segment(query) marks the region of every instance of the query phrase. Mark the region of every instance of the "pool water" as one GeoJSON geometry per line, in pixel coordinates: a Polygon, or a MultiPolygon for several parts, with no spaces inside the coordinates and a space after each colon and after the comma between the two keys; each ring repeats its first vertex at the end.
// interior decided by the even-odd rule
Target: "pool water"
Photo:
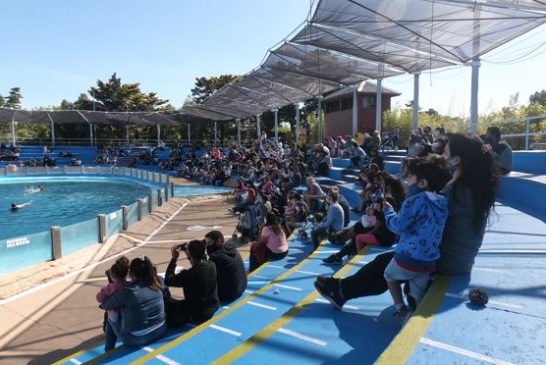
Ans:
{"type": "Polygon", "coordinates": [[[65,226],[94,218],[99,214],[108,214],[118,209],[122,205],[132,204],[139,198],[147,196],[151,190],[151,185],[147,185],[128,178],[80,177],[71,177],[55,179],[37,176],[27,180],[21,179],[1,179],[0,186],[0,239],[12,238],[39,232],[48,231],[51,226],[65,226]],[[30,205],[13,212],[10,208],[12,202],[19,204],[31,202],[30,205]],[[39,184],[46,188],[41,192],[36,192],[39,184]]]}

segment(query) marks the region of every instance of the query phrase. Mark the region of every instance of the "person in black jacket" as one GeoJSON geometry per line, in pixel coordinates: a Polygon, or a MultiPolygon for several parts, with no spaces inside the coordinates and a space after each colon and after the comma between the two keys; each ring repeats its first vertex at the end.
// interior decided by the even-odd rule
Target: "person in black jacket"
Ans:
{"type": "Polygon", "coordinates": [[[233,301],[241,296],[247,286],[247,278],[242,258],[234,245],[230,243],[225,243],[223,234],[220,231],[214,230],[207,233],[205,237],[206,250],[210,260],[215,263],[217,275],[218,295],[220,301],[225,302],[229,302],[233,301]]]}
{"type": "Polygon", "coordinates": [[[165,309],[167,317],[167,325],[170,327],[179,327],[184,325],[189,321],[195,323],[201,323],[210,319],[219,307],[219,302],[217,292],[216,268],[214,263],[206,259],[205,250],[205,243],[200,240],[193,240],[186,244],[176,245],[171,248],[172,258],[167,268],[165,276],[165,284],[172,287],[182,287],[184,294],[184,300],[178,300],[170,298],[165,301],[165,309]],[[185,251],[192,267],[175,274],[176,263],[181,251],[185,251]]]}

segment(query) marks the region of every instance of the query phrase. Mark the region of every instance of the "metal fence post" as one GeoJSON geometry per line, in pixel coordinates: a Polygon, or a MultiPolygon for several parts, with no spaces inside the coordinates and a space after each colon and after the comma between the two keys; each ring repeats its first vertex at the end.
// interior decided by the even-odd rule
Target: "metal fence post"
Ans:
{"type": "Polygon", "coordinates": [[[151,213],[153,209],[153,193],[150,192],[148,198],[148,213],[151,213]]]}
{"type": "Polygon", "coordinates": [[[97,219],[98,217],[99,227],[99,243],[103,243],[106,242],[107,236],[107,228],[106,215],[102,214],[98,214],[97,219]]]}
{"type": "Polygon", "coordinates": [[[174,193],[175,189],[174,187],[174,183],[170,183],[170,191],[171,197],[174,197],[174,193]]]}
{"type": "Polygon", "coordinates": [[[125,232],[128,228],[128,206],[124,205],[121,206],[122,211],[122,215],[123,219],[122,218],[123,225],[123,229],[125,232]]]}
{"type": "Polygon", "coordinates": [[[157,203],[158,201],[158,207],[162,206],[163,202],[162,191],[162,189],[157,189],[157,194],[158,198],[157,203]]]}
{"type": "Polygon", "coordinates": [[[167,186],[163,188],[162,191],[165,197],[165,201],[168,202],[169,200],[169,190],[168,186],[167,186]]]}
{"type": "Polygon", "coordinates": [[[138,221],[141,221],[144,215],[144,200],[143,198],[139,198],[138,201],[137,209],[137,213],[138,221]]]}
{"type": "Polygon", "coordinates": [[[530,122],[529,119],[526,119],[526,123],[525,146],[525,150],[528,150],[529,148],[529,127],[530,122]]]}
{"type": "Polygon", "coordinates": [[[62,257],[61,233],[61,227],[59,226],[53,226],[50,228],[51,236],[52,260],[56,260],[62,257]]]}

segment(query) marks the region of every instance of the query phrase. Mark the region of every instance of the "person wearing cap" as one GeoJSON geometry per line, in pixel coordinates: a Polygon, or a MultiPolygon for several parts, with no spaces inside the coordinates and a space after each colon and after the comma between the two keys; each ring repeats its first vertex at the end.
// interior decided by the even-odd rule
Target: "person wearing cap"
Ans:
{"type": "Polygon", "coordinates": [[[207,259],[205,254],[206,246],[204,241],[200,240],[192,240],[188,244],[174,245],[171,249],[171,253],[172,257],[165,274],[165,285],[173,287],[179,287],[183,288],[184,296],[184,300],[178,300],[171,298],[165,301],[165,305],[168,327],[180,327],[184,325],[188,322],[201,323],[210,319],[219,307],[219,301],[217,291],[217,276],[215,264],[207,259]],[[176,265],[180,252],[184,250],[191,265],[191,268],[175,273],[176,265]]]}

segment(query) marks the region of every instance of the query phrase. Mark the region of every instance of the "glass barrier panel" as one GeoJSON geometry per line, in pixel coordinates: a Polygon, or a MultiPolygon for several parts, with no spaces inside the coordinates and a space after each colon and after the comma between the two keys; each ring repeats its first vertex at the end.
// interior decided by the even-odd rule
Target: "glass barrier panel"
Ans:
{"type": "Polygon", "coordinates": [[[61,229],[61,242],[63,255],[65,255],[76,251],[80,249],[99,242],[99,230],[98,219],[94,219],[60,228],[61,229]]]}
{"type": "Polygon", "coordinates": [[[112,174],[112,167],[108,166],[98,166],[97,169],[97,173],[100,174],[112,174]]]}
{"type": "Polygon", "coordinates": [[[107,236],[108,238],[115,234],[116,234],[123,230],[123,213],[122,209],[121,209],[106,215],[107,221],[107,236]]]}
{"type": "Polygon", "coordinates": [[[128,225],[130,226],[135,223],[138,222],[138,202],[136,202],[128,206],[128,225]]]}
{"type": "MultiPolygon", "coordinates": [[[[31,175],[43,175],[47,173],[45,167],[29,167],[28,170],[28,174],[31,175]]],[[[51,168],[49,169],[51,173],[55,173],[58,174],[63,172],[52,172],[56,170],[51,170],[54,168],[51,168]]]]}
{"type": "Polygon", "coordinates": [[[81,166],[65,166],[65,173],[68,174],[79,174],[83,173],[83,167],[81,166]]]}
{"type": "Polygon", "coordinates": [[[82,166],[83,168],[83,173],[92,174],[96,174],[97,172],[97,168],[94,166],[82,166]]]}
{"type": "Polygon", "coordinates": [[[52,259],[51,236],[50,230],[44,232],[32,234],[11,239],[4,239],[0,240],[0,274],[8,273],[35,264],[48,261],[52,259]]]}
{"type": "Polygon", "coordinates": [[[158,204],[157,205],[158,199],[158,192],[155,190],[154,189],[151,193],[152,198],[151,199],[152,206],[152,210],[156,208],[157,208],[158,204]]]}

